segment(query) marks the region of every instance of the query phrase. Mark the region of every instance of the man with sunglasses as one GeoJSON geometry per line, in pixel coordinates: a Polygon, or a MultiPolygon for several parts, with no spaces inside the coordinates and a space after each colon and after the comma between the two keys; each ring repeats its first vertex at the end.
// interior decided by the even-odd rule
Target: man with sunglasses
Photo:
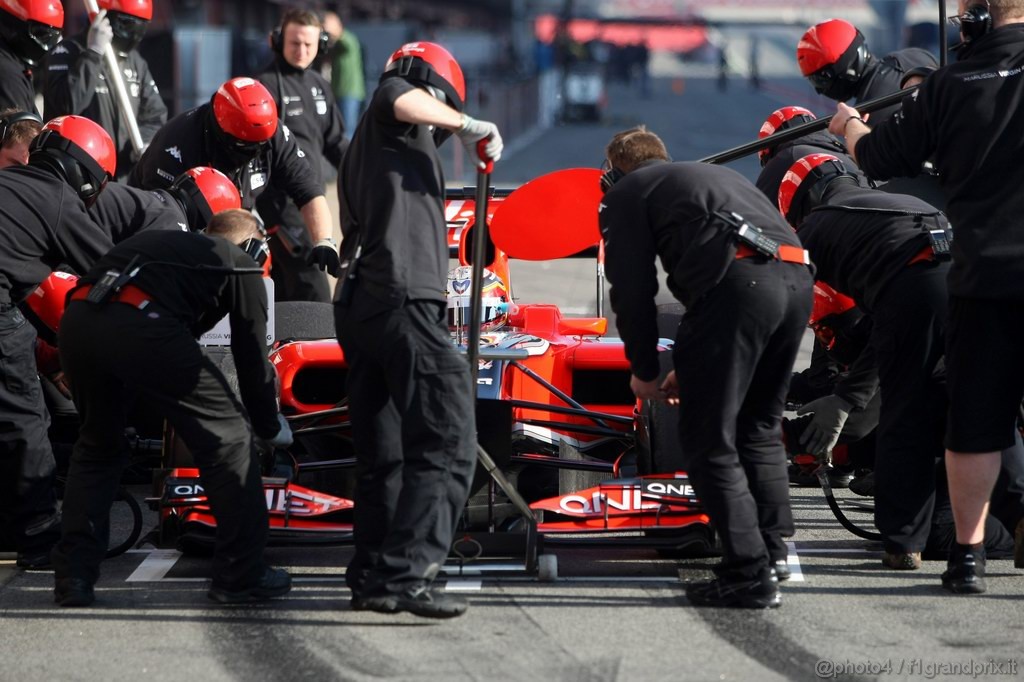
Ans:
{"type": "Polygon", "coordinates": [[[99,123],[111,136],[118,150],[118,180],[126,179],[138,157],[132,145],[128,125],[119,109],[103,57],[106,46],[113,47],[135,119],[144,144],[148,144],[156,132],[167,121],[167,110],[146,61],[136,49],[145,33],[153,14],[152,0],[98,0],[99,11],[86,33],[63,41],[51,51],[46,63],[46,76],[43,88],[45,119],[67,114],[83,115],[99,123]]]}
{"type": "Polygon", "coordinates": [[[269,567],[263,559],[268,523],[253,433],[273,447],[286,447],[292,443],[291,429],[277,408],[275,373],[266,356],[267,296],[261,277],[266,251],[256,219],[246,211],[232,209],[215,214],[204,232],[147,231],[128,239],[109,252],[78,283],[62,320],[59,337],[62,361],[82,423],[72,455],[64,501],[61,539],[53,552],[56,602],[62,606],[86,606],[94,602],[94,587],[108,541],[109,511],[129,449],[125,435],[125,409],[129,390],[137,390],[161,410],[194,455],[218,525],[209,598],[220,603],[244,603],[262,601],[288,593],[292,582],[286,571],[269,567]],[[241,401],[234,396],[222,371],[195,340],[226,315],[230,316],[232,353],[237,368],[241,401]]]}
{"type": "MultiPolygon", "coordinates": [[[[1024,386],[1024,366],[1019,349],[1024,311],[1024,231],[1020,157],[1024,154],[1024,138],[1020,137],[1024,97],[1024,4],[1019,0],[992,0],[973,3],[959,0],[958,19],[962,42],[955,61],[929,77],[912,98],[905,99],[899,117],[868,125],[855,109],[840,101],[830,125],[831,132],[844,135],[849,149],[869,178],[914,177],[924,159],[934,157],[954,234],[948,290],[950,295],[946,363],[950,402],[945,442],[947,474],[956,530],[956,543],[942,580],[944,588],[956,593],[985,592],[984,523],[1000,465],[1000,451],[1013,445],[1024,386]]],[[[1018,524],[1016,566],[1024,566],[1024,525],[1018,524]]]]}
{"type": "Polygon", "coordinates": [[[146,189],[166,189],[183,171],[196,166],[211,166],[231,178],[239,190],[244,210],[254,209],[257,200],[272,183],[286,194],[298,208],[314,246],[309,257],[319,268],[333,275],[338,267],[338,252],[332,236],[332,219],[319,177],[288,127],[280,123],[276,103],[266,87],[253,78],[234,78],[220,86],[209,102],[172,118],[158,132],[129,177],[129,185],[146,189]]]}
{"type": "Polygon", "coordinates": [[[59,0],[48,2],[38,2],[34,0],[6,0],[0,3],[0,108],[11,107],[19,111],[37,113],[31,68],[38,66],[61,39],[64,20],[63,6],[59,0]]]}

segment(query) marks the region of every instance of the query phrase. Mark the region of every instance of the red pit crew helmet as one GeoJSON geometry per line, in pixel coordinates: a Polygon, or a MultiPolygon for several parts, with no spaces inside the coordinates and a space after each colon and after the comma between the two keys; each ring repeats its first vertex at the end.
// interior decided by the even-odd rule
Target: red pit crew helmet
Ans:
{"type": "Polygon", "coordinates": [[[466,94],[465,81],[461,67],[449,51],[436,43],[428,42],[412,42],[401,46],[391,56],[385,66],[381,79],[392,77],[401,77],[409,81],[440,89],[448,100],[448,104],[460,112],[464,110],[466,94]]]}
{"type": "Polygon", "coordinates": [[[838,157],[825,153],[815,153],[803,157],[795,162],[785,174],[779,188],[777,201],[780,212],[792,227],[798,228],[803,219],[812,208],[820,204],[823,195],[829,184],[838,177],[848,177],[856,179],[856,175],[847,169],[838,157]]]}
{"type": "Polygon", "coordinates": [[[802,74],[810,81],[816,92],[842,102],[856,95],[857,85],[869,60],[869,56],[864,37],[858,29],[849,22],[839,19],[829,19],[810,28],[804,33],[797,46],[797,60],[802,74]]]}
{"type": "Polygon", "coordinates": [[[152,18],[152,0],[98,0],[98,7],[102,10],[106,10],[113,33],[112,45],[120,55],[125,56],[131,51],[136,48],[141,41],[152,18]]]}
{"type": "Polygon", "coordinates": [[[241,199],[237,187],[225,174],[211,167],[200,166],[187,170],[176,178],[170,189],[171,192],[176,194],[185,207],[190,228],[196,231],[204,229],[214,215],[224,210],[241,208],[241,199]]]}
{"type": "Polygon", "coordinates": [[[37,66],[51,49],[61,40],[64,21],[64,10],[60,0],[0,0],[0,33],[14,53],[24,62],[30,66],[37,66]]]}
{"type": "MultiPolygon", "coordinates": [[[[758,133],[758,139],[762,139],[782,130],[788,129],[797,125],[816,120],[816,116],[806,108],[798,106],[786,106],[775,111],[765,120],[758,133]]],[[[762,168],[774,155],[775,149],[766,147],[758,151],[758,155],[762,168]]]]}
{"type": "Polygon", "coordinates": [[[49,343],[55,343],[57,331],[66,306],[67,295],[77,285],[78,276],[69,273],[54,271],[27,297],[25,303],[34,318],[35,326],[49,343]]]}
{"type": "Polygon", "coordinates": [[[91,206],[111,178],[115,176],[117,151],[109,135],[100,125],[85,117],[72,115],[53,118],[43,126],[39,135],[33,140],[29,163],[50,167],[68,182],[87,206],[91,206]]]}
{"type": "Polygon", "coordinates": [[[217,124],[224,133],[245,145],[250,144],[261,144],[270,140],[277,131],[278,121],[278,111],[275,101],[265,86],[252,78],[242,77],[228,80],[217,90],[212,100],[213,113],[217,124]]]}

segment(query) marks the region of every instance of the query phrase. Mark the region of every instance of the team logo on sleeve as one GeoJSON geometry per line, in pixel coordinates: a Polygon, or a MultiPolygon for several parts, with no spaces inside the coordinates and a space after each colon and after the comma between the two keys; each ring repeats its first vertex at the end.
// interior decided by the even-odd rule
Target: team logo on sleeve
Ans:
{"type": "Polygon", "coordinates": [[[182,163],[182,156],[180,150],[177,145],[167,148],[164,151],[177,160],[180,163],[182,163]]]}

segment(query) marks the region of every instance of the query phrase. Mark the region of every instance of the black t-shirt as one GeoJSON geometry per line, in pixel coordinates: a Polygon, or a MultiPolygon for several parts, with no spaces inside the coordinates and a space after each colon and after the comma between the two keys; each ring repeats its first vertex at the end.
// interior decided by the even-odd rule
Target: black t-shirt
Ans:
{"type": "Polygon", "coordinates": [[[23,62],[0,41],[0,109],[9,108],[14,108],[20,111],[38,113],[35,102],[35,92],[30,71],[23,62]]]}
{"type": "Polygon", "coordinates": [[[93,205],[88,210],[90,215],[116,244],[137,233],[148,230],[163,230],[190,231],[186,216],[176,199],[164,190],[146,191],[116,183],[109,183],[93,205]]]}
{"type": "Polygon", "coordinates": [[[812,210],[799,227],[798,233],[816,268],[816,278],[854,299],[862,310],[871,313],[879,296],[895,275],[905,268],[910,260],[929,244],[926,229],[949,229],[946,219],[936,208],[912,196],[895,194],[847,185],[838,185],[826,195],[827,204],[812,210]]]}
{"type": "Polygon", "coordinates": [[[83,202],[65,181],[50,170],[31,165],[12,167],[0,171],[0,302],[21,302],[59,265],[65,264],[80,273],[88,270],[96,260],[112,247],[110,237],[90,217],[83,202]]]}
{"type": "Polygon", "coordinates": [[[286,126],[280,125],[267,148],[257,157],[241,167],[226,167],[220,156],[208,143],[211,137],[208,128],[214,125],[210,104],[205,104],[170,119],[157,133],[148,148],[132,171],[127,184],[144,189],[167,189],[176,177],[188,169],[198,166],[212,166],[231,178],[240,192],[243,208],[249,210],[255,206],[256,200],[271,182],[281,189],[300,207],[325,192],[317,176],[286,126]]]}
{"type": "Polygon", "coordinates": [[[928,77],[913,97],[905,98],[900,113],[875,127],[857,142],[856,154],[867,176],[879,179],[917,175],[923,161],[932,157],[939,173],[939,180],[948,199],[946,210],[955,233],[949,288],[952,295],[988,299],[1024,300],[1024,194],[1021,190],[1021,162],[1024,150],[1024,24],[1011,24],[994,30],[972,42],[957,60],[928,77]]]}
{"type": "Polygon", "coordinates": [[[428,126],[404,123],[395,119],[394,104],[398,97],[416,88],[401,78],[393,77],[384,80],[376,90],[354,134],[343,163],[340,196],[345,256],[353,253],[356,243],[361,242],[362,250],[357,272],[358,290],[369,294],[388,306],[399,307],[406,299],[430,299],[443,301],[448,259],[447,232],[443,211],[444,177],[435,142],[428,126]]]}
{"type": "Polygon", "coordinates": [[[719,282],[735,258],[737,247],[736,232],[720,214],[734,212],[780,244],[799,246],[800,240],[783,220],[777,208],[751,183],[730,168],[694,162],[671,163],[655,161],[644,164],[624,177],[604,195],[598,218],[606,249],[605,271],[611,284],[610,299],[634,375],[646,381],[658,377],[659,367],[656,350],[658,336],[655,297],[658,287],[655,259],[659,258],[667,274],[667,286],[678,300],[689,308],[719,282]]]}
{"type": "Polygon", "coordinates": [[[272,438],[278,431],[274,371],[267,358],[266,336],[267,314],[267,295],[258,267],[251,257],[225,239],[189,232],[154,230],[141,233],[122,242],[101,258],[80,282],[84,284],[96,283],[110,268],[121,271],[137,256],[136,266],[140,268],[131,283],[149,294],[161,311],[179,320],[196,337],[209,330],[225,315],[230,315],[231,347],[238,373],[240,393],[258,435],[272,438]],[[225,269],[243,269],[251,272],[230,274],[225,269]]]}

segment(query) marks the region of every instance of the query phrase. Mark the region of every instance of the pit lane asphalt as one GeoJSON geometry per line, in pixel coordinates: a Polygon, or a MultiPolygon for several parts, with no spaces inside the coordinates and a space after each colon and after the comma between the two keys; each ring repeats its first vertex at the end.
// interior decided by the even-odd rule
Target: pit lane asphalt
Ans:
{"type": "MultiPolygon", "coordinates": [[[[1024,574],[1007,561],[991,561],[988,594],[971,597],[950,596],[939,587],[940,562],[927,562],[919,572],[891,572],[880,567],[880,550],[840,529],[818,490],[792,489],[798,531],[793,540],[800,578],[784,585],[782,609],[765,612],[695,609],[683,597],[684,581],[705,579],[712,560],[665,561],[649,550],[556,548],[561,579],[543,584],[524,576],[449,583],[470,598],[471,612],[456,621],[432,622],[407,615],[389,616],[350,611],[341,571],[350,550],[343,548],[270,548],[268,560],[289,568],[299,580],[289,597],[262,608],[223,608],[206,600],[205,561],[178,557],[165,573],[154,553],[133,553],[105,562],[95,607],[78,610],[59,609],[52,604],[52,574],[14,572],[11,561],[0,561],[0,680],[281,680],[543,680],[562,681],[848,679],[966,679],[972,674],[935,675],[956,665],[990,666],[983,679],[1024,679],[1023,635],[1024,574]]],[[[653,100],[640,100],[616,87],[606,123],[554,128],[506,159],[501,172],[512,182],[571,165],[594,165],[611,133],[642,121],[664,136],[675,159],[694,159],[751,139],[766,114],[807,90],[800,81],[778,81],[759,93],[736,81],[724,95],[711,80],[687,79],[682,97],[672,94],[670,80],[656,81],[653,100]]],[[[524,301],[553,301],[585,313],[593,306],[593,263],[513,264],[517,297],[524,301]]],[[[868,516],[847,510],[863,526],[868,516]]]]}

